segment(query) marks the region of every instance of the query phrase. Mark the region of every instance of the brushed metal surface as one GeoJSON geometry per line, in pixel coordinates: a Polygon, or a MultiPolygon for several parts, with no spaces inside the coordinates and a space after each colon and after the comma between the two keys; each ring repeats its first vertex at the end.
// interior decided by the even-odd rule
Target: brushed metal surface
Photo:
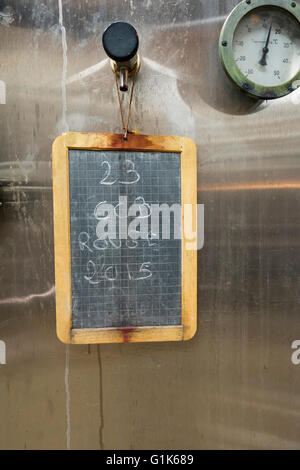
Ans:
{"type": "Polygon", "coordinates": [[[0,365],[0,449],[104,448],[129,449],[300,448],[300,368],[291,363],[291,343],[300,337],[299,309],[300,255],[299,247],[300,175],[299,93],[272,103],[258,103],[239,92],[227,79],[218,60],[218,37],[225,17],[239,1],[235,0],[108,0],[50,0],[46,2],[6,0],[0,2],[0,81],[5,82],[0,87],[1,138],[0,165],[0,206],[1,259],[0,340],[6,341],[7,365],[0,365]],[[101,44],[102,32],[109,23],[120,19],[131,22],[139,32],[143,62],[138,78],[130,127],[144,133],[188,136],[195,140],[198,148],[198,202],[205,204],[205,248],[199,252],[198,305],[199,327],[196,337],[190,342],[182,344],[149,344],[66,347],[57,340],[55,330],[51,157],[51,144],[55,137],[66,130],[120,132],[120,123],[112,73],[101,44]]]}

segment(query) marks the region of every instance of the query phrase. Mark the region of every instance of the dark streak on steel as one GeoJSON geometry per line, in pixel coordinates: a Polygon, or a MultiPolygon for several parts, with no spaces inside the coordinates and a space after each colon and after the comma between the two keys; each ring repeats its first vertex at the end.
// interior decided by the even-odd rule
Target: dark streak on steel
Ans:
{"type": "Polygon", "coordinates": [[[103,396],[103,382],[102,365],[100,349],[100,345],[98,343],[97,348],[98,363],[99,369],[99,403],[100,415],[99,436],[99,442],[100,450],[104,450],[103,436],[104,422],[104,417],[103,396]]]}

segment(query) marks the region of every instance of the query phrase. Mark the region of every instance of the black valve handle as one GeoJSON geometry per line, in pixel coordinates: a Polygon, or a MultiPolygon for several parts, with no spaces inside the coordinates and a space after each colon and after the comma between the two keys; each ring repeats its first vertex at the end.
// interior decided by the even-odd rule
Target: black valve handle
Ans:
{"type": "Polygon", "coordinates": [[[102,39],[103,46],[105,51],[109,58],[117,62],[127,62],[131,60],[137,53],[139,45],[139,39],[138,34],[134,27],[130,24],[125,22],[115,22],[108,27],[103,34],[102,39]]]}

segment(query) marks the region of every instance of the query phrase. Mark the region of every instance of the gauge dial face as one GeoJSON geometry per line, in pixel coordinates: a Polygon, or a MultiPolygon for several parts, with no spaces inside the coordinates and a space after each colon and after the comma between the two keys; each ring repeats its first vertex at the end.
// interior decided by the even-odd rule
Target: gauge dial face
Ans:
{"type": "Polygon", "coordinates": [[[242,74],[250,80],[258,85],[269,87],[274,87],[279,86],[293,79],[300,69],[300,26],[298,21],[287,11],[281,8],[271,7],[262,7],[254,10],[247,14],[239,23],[235,31],[233,39],[233,53],[235,61],[242,74]]]}

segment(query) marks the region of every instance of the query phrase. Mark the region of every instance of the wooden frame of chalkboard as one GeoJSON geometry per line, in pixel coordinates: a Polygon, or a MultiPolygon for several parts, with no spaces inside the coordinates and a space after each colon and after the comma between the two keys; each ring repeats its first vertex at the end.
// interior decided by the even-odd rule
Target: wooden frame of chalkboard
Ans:
{"type": "MultiPolygon", "coordinates": [[[[155,326],[99,328],[72,328],[72,291],[71,268],[70,212],[69,177],[69,149],[83,150],[106,151],[113,150],[139,152],[162,152],[179,153],[181,157],[181,203],[183,208],[185,204],[193,205],[194,209],[192,214],[194,233],[197,233],[197,180],[196,147],[194,142],[187,138],[164,136],[129,135],[127,140],[122,139],[124,135],[91,133],[78,133],[70,132],[64,134],[56,139],[53,144],[53,183],[54,217],[55,266],[56,298],[57,336],[63,343],[80,344],[115,343],[134,342],[175,341],[190,340],[194,335],[197,328],[197,250],[187,249],[187,244],[191,241],[186,239],[183,229],[181,245],[182,303],[181,325],[169,326],[155,326]]],[[[182,227],[184,220],[184,213],[182,209],[182,227]]]]}

